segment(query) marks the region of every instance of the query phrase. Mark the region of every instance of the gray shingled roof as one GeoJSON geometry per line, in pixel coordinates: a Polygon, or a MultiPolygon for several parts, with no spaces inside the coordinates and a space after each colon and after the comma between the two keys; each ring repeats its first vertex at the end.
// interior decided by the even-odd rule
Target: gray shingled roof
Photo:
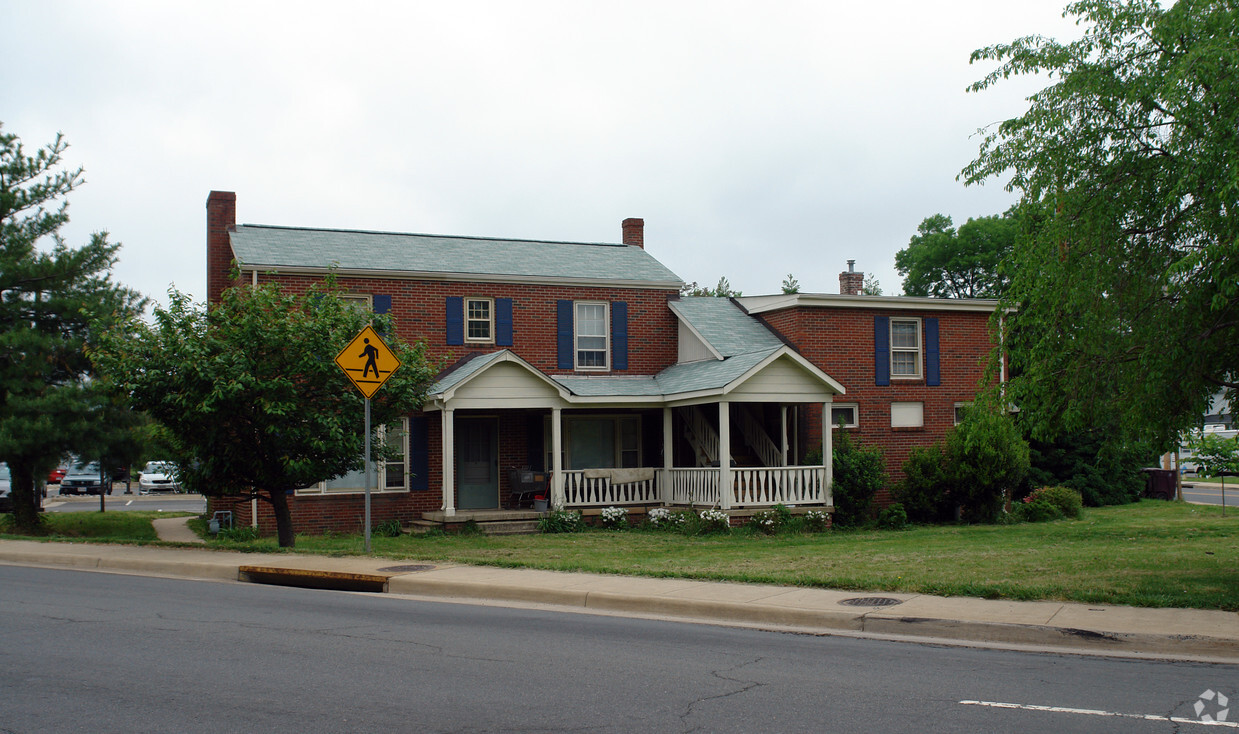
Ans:
{"type": "Polygon", "coordinates": [[[670,303],[671,309],[687,322],[723,356],[728,357],[755,351],[767,351],[784,345],[782,341],[754,317],[747,314],[728,298],[710,297],[686,297],[670,303]]]}
{"type": "Polygon", "coordinates": [[[335,266],[344,271],[354,270],[484,276],[491,279],[512,275],[513,279],[548,278],[656,283],[678,288],[681,280],[642,248],[620,244],[559,242],[278,227],[244,224],[230,234],[235,257],[244,267],[275,268],[327,268],[335,266]]]}

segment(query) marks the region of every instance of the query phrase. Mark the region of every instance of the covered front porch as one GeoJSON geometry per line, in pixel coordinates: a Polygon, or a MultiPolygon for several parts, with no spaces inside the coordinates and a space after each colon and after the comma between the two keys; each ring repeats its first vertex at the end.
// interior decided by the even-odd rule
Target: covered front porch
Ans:
{"type": "Polygon", "coordinates": [[[552,508],[589,510],[612,506],[636,508],[659,506],[732,510],[762,509],[776,505],[832,507],[832,469],[828,460],[816,465],[795,464],[794,459],[818,448],[822,457],[832,457],[832,430],[824,422],[821,445],[809,448],[798,443],[797,421],[789,418],[800,404],[826,404],[822,419],[831,414],[828,404],[843,388],[789,350],[763,355],[730,381],[711,389],[668,394],[658,378],[546,376],[509,351],[481,356],[441,382],[426,410],[438,413],[442,504],[438,512],[445,520],[464,512],[518,508],[526,496],[515,499],[507,473],[518,469],[534,473],[545,485],[545,499],[552,508]]]}

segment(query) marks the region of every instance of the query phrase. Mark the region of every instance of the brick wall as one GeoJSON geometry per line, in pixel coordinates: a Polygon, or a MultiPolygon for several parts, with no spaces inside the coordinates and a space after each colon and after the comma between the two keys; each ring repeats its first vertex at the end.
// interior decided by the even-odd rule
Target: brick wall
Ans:
{"type": "MultiPolygon", "coordinates": [[[[989,312],[970,312],[814,307],[795,307],[767,313],[759,316],[789,340],[807,358],[846,388],[846,394],[835,398],[838,403],[857,403],[859,428],[847,429],[861,445],[882,447],[891,487],[903,478],[902,466],[914,446],[927,446],[943,439],[954,424],[954,404],[972,402],[984,377],[986,362],[993,347],[989,326],[989,312]],[[929,387],[924,379],[905,380],[891,379],[890,386],[876,386],[874,360],[874,320],[876,316],[923,318],[930,315],[939,319],[941,385],[929,387]],[[922,402],[924,410],[923,428],[891,428],[891,402],[922,402]]],[[[821,407],[805,405],[800,412],[801,445],[805,450],[821,444],[821,407]]],[[[890,503],[889,487],[877,497],[880,503],[890,503]]]]}

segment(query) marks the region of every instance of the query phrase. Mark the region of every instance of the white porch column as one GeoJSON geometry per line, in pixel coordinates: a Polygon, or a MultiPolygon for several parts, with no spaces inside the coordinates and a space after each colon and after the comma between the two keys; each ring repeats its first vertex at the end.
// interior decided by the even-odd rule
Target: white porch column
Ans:
{"type": "Polygon", "coordinates": [[[445,407],[441,412],[442,426],[442,506],[445,513],[449,517],[455,515],[454,454],[454,410],[445,407]]]}
{"type": "Polygon", "coordinates": [[[565,504],[564,487],[564,480],[562,455],[562,408],[553,407],[551,423],[552,443],[552,469],[551,508],[556,509],[563,509],[565,504]]]}
{"type": "Polygon", "coordinates": [[[660,484],[661,501],[663,505],[670,505],[672,500],[671,473],[673,466],[673,451],[674,447],[673,436],[673,409],[669,407],[663,407],[663,445],[664,467],[660,484]]]}
{"type": "Polygon", "coordinates": [[[824,494],[827,505],[833,506],[833,427],[831,419],[832,402],[823,403],[822,416],[822,453],[825,478],[824,483],[824,494]]]}
{"type": "Polygon", "coordinates": [[[783,466],[788,466],[788,431],[787,427],[788,415],[788,406],[784,404],[780,406],[781,450],[781,460],[783,466]]]}
{"type": "Polygon", "coordinates": [[[720,500],[720,508],[724,510],[730,509],[732,505],[733,493],[730,448],[730,416],[729,403],[725,401],[719,401],[719,464],[720,474],[719,478],[720,500]]]}

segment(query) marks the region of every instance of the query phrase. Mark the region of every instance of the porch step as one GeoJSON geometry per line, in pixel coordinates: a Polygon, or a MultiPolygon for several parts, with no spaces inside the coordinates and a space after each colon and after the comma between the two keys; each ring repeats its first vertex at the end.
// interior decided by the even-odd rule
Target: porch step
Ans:
{"type": "Polygon", "coordinates": [[[485,535],[500,535],[533,534],[537,532],[538,521],[499,521],[493,522],[479,523],[479,527],[485,535]]]}

